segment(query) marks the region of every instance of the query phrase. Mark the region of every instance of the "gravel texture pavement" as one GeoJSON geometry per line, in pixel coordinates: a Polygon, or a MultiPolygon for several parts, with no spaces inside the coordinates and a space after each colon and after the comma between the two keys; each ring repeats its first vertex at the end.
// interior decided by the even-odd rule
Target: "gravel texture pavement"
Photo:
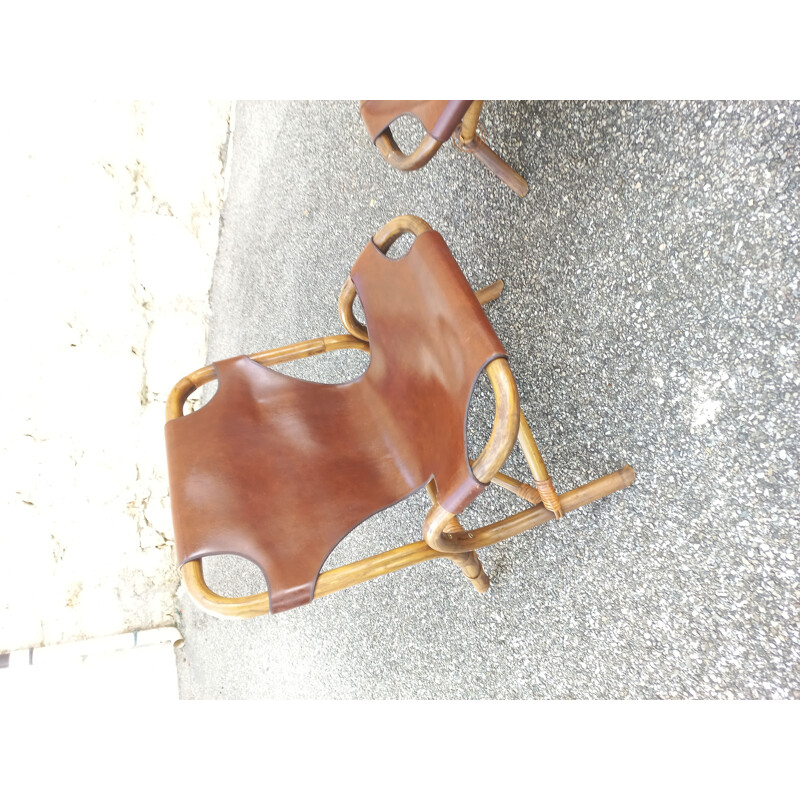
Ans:
{"type": "MultiPolygon", "coordinates": [[[[186,644],[178,655],[181,693],[184,698],[800,698],[798,495],[798,257],[800,253],[800,103],[486,102],[482,116],[490,144],[528,179],[531,193],[520,200],[473,158],[446,145],[425,169],[404,175],[387,167],[369,141],[355,102],[238,103],[230,178],[213,286],[209,361],[343,331],[336,312],[337,295],[353,262],[377,228],[397,214],[416,213],[441,232],[474,288],[503,277],[507,289],[486,311],[509,354],[523,406],[558,490],[562,492],[630,463],[639,475],[633,487],[535,530],[479,552],[493,587],[480,596],[452,563],[440,560],[395,573],[272,617],[244,621],[215,619],[195,608],[182,588],[178,601],[186,644]]],[[[424,491],[360,525],[332,554],[326,569],[417,539],[428,502],[424,491]]],[[[229,595],[266,588],[258,568],[228,556],[210,559],[206,570],[211,587],[229,595]]],[[[367,365],[362,354],[338,352],[280,369],[303,378],[333,382],[355,378],[367,365]]],[[[492,486],[461,518],[465,527],[523,509],[524,503],[492,486]]],[[[470,412],[470,450],[476,454],[488,434],[493,410],[488,382],[480,381],[470,412]]],[[[403,120],[396,138],[408,144],[417,134],[418,124],[403,120]]],[[[525,462],[517,450],[507,471],[525,479],[525,462]]]]}

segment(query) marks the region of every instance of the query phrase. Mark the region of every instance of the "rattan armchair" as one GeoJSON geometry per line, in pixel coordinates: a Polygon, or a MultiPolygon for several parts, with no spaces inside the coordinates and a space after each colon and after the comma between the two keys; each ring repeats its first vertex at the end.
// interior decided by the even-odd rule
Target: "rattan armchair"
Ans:
{"type": "Polygon", "coordinates": [[[360,112],[368,132],[383,158],[392,166],[403,171],[416,170],[428,163],[444,142],[451,138],[456,148],[472,154],[520,197],[527,195],[529,188],[526,181],[486,144],[485,133],[481,136],[479,119],[484,101],[400,100],[361,100],[360,112]],[[413,152],[405,154],[395,140],[390,127],[395,120],[406,115],[415,116],[427,131],[413,152]]]}
{"type": "Polygon", "coordinates": [[[540,525],[631,484],[636,476],[629,466],[558,496],[521,407],[505,351],[481,307],[501,294],[502,280],[473,293],[442,237],[418,217],[404,216],[390,221],[371,239],[353,267],[339,297],[339,314],[347,332],[222,361],[191,373],[177,384],[168,398],[166,439],[176,545],[181,572],[189,593],[199,605],[217,616],[249,617],[288,610],[317,598],[423,561],[444,557],[456,563],[478,591],[485,592],[490,582],[475,551],[540,525]],[[422,525],[422,539],[364,560],[319,573],[331,550],[363,520],[424,487],[433,503],[422,525]],[[371,356],[365,373],[352,382],[335,385],[311,383],[276,372],[270,366],[342,348],[356,348],[371,356]],[[266,577],[268,592],[230,599],[213,592],[203,579],[202,558],[231,553],[255,561],[266,577]],[[464,530],[456,517],[492,482],[530,503],[529,509],[474,530],[464,530]],[[466,414],[475,383],[484,370],[495,394],[495,415],[491,434],[479,457],[470,463],[466,448],[466,414]],[[533,476],[529,484],[499,471],[518,441],[533,476]],[[215,396],[197,411],[183,415],[184,402],[193,391],[216,378],[219,382],[215,396]],[[409,251],[397,260],[386,255],[393,242],[405,232],[416,237],[409,251]],[[366,325],[358,321],[352,309],[356,296],[361,299],[366,325]]]}

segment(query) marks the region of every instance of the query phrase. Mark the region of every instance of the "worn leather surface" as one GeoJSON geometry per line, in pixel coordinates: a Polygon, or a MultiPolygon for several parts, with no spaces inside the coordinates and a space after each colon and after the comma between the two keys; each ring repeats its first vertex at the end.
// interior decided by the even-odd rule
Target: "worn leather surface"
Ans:
{"type": "Polygon", "coordinates": [[[442,506],[456,514],[485,488],[473,476],[467,460],[465,432],[468,404],[473,386],[484,365],[506,353],[440,234],[431,231],[418,236],[408,253],[397,260],[384,256],[370,241],[350,272],[363,306],[371,344],[370,362],[364,374],[353,382],[339,385],[317,384],[286,376],[242,356],[217,363],[218,391],[208,404],[196,412],[166,423],[166,434],[175,537],[180,564],[203,556],[230,553],[248,557],[262,568],[267,580],[273,614],[311,601],[318,573],[333,547],[361,521],[409,495],[435,476],[442,506]]]}
{"type": "Polygon", "coordinates": [[[437,141],[444,142],[448,140],[461,120],[472,101],[456,100],[367,100],[361,102],[360,108],[362,117],[373,143],[394,120],[405,114],[411,114],[421,122],[427,132],[437,141]]]}

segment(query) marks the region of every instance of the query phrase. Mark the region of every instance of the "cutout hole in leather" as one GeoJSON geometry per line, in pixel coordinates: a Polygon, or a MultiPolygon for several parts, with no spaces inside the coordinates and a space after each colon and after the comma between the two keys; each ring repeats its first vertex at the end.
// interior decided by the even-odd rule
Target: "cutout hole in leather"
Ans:
{"type": "Polygon", "coordinates": [[[363,375],[369,364],[369,355],[363,351],[352,349],[344,349],[316,355],[312,357],[273,366],[269,368],[282,374],[308,381],[325,384],[340,384],[352,382],[363,375]]]}
{"type": "Polygon", "coordinates": [[[427,133],[421,122],[414,115],[405,115],[393,121],[390,127],[392,136],[397,144],[404,154],[408,155],[414,152],[426,134],[427,133]]]}
{"type": "Polygon", "coordinates": [[[207,556],[202,559],[203,573],[205,581],[210,589],[223,597],[234,598],[252,595],[267,591],[266,579],[258,566],[250,560],[239,555],[225,555],[207,556]]]}
{"type": "MultiPolygon", "coordinates": [[[[390,259],[397,260],[401,258],[407,254],[411,248],[416,238],[414,234],[410,233],[404,233],[393,243],[385,255],[390,259]]],[[[356,307],[354,303],[354,308],[356,307]]]]}
{"type": "Polygon", "coordinates": [[[357,294],[352,307],[355,318],[362,324],[366,326],[365,318],[362,304],[357,294]]]}
{"type": "Polygon", "coordinates": [[[218,388],[218,380],[215,379],[204,385],[198,390],[192,393],[187,400],[184,407],[184,414],[197,411],[208,404],[215,395],[218,388]]]}
{"type": "Polygon", "coordinates": [[[492,428],[496,409],[494,394],[491,384],[484,369],[480,374],[471,394],[467,415],[466,424],[467,450],[469,458],[473,460],[477,458],[488,441],[492,428]]]}
{"type": "Polygon", "coordinates": [[[406,544],[420,537],[422,524],[431,504],[425,489],[420,489],[386,509],[377,512],[361,522],[332,549],[321,569],[321,573],[406,544]]]}

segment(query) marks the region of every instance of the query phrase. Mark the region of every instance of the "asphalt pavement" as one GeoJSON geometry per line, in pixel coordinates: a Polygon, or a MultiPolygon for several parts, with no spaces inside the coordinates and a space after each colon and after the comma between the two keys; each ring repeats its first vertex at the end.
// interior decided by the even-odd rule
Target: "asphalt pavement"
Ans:
{"type": "MultiPolygon", "coordinates": [[[[238,103],[231,152],[231,174],[212,289],[209,361],[343,331],[335,304],[348,271],[372,234],[396,214],[417,213],[442,234],[471,284],[476,288],[503,277],[506,289],[486,312],[508,351],[526,415],[560,493],[630,463],[639,476],[634,486],[549,524],[479,552],[492,585],[484,597],[445,559],[418,565],[276,615],[247,620],[219,620],[197,609],[182,588],[177,601],[186,644],[178,654],[180,692],[188,698],[800,698],[798,435],[800,402],[798,276],[800,240],[800,104],[764,102],[486,102],[482,116],[489,144],[529,181],[530,193],[520,200],[472,157],[446,145],[423,170],[401,174],[386,165],[368,139],[355,102],[238,103]]],[[[418,539],[428,501],[424,491],[358,526],[330,556],[326,569],[418,539]]],[[[207,560],[208,583],[223,594],[251,593],[266,587],[256,567],[226,555],[207,560]]],[[[280,368],[291,375],[331,382],[352,379],[367,366],[362,354],[337,352],[280,368]]],[[[460,519],[474,527],[525,508],[523,502],[492,486],[460,519]]],[[[470,451],[476,454],[488,435],[493,411],[488,381],[480,381],[469,414],[470,451]]],[[[405,120],[398,130],[400,143],[413,141],[418,125],[405,120]]],[[[525,479],[525,460],[515,451],[507,471],[525,479]]]]}

